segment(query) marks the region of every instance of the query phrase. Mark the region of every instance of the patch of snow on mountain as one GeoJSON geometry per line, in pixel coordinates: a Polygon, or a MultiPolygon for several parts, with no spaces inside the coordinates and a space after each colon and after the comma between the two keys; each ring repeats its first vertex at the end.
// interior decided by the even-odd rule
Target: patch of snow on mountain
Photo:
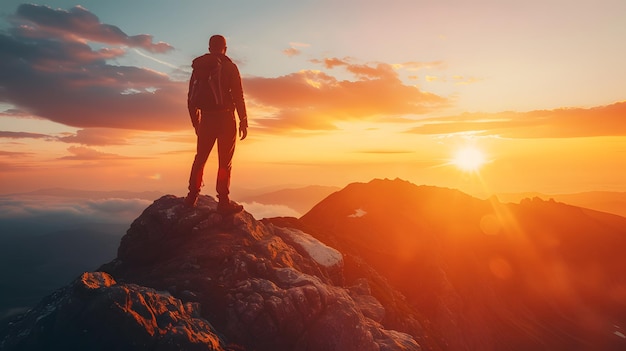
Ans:
{"type": "Polygon", "coordinates": [[[364,216],[367,212],[360,208],[355,210],[355,213],[352,214],[347,217],[354,218],[359,218],[364,216]]]}
{"type": "Polygon", "coordinates": [[[282,228],[285,233],[289,235],[290,239],[294,241],[298,245],[307,252],[309,256],[319,264],[328,267],[332,267],[341,263],[343,259],[341,253],[335,249],[324,244],[310,235],[301,231],[289,228],[282,228]]]}

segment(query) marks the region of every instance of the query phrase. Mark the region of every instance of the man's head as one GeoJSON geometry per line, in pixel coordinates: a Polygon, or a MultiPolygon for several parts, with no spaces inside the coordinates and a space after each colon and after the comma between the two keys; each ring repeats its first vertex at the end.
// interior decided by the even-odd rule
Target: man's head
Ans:
{"type": "Polygon", "coordinates": [[[209,52],[214,53],[220,53],[224,54],[226,51],[226,39],[221,35],[213,35],[209,40],[209,52]]]}

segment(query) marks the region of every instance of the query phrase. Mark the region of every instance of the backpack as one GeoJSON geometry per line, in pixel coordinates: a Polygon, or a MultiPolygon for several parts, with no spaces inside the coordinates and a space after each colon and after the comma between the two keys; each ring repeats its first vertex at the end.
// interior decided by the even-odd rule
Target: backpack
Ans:
{"type": "Polygon", "coordinates": [[[222,64],[221,59],[213,56],[213,60],[206,62],[199,63],[197,67],[194,66],[195,75],[190,87],[189,98],[191,105],[202,109],[213,110],[219,110],[225,108],[224,93],[223,94],[222,64]]]}

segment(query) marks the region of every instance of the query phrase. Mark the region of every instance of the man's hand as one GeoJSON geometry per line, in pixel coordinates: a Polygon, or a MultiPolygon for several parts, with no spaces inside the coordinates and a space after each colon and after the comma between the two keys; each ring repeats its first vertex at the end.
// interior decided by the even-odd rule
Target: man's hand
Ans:
{"type": "Polygon", "coordinates": [[[239,128],[239,132],[240,140],[244,140],[247,136],[247,126],[248,128],[247,118],[242,118],[240,121],[239,128]]]}

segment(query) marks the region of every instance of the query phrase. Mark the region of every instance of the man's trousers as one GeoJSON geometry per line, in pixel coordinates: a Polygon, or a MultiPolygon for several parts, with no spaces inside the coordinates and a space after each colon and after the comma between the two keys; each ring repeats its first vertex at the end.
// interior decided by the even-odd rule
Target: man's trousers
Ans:
{"type": "Polygon", "coordinates": [[[236,124],[234,111],[220,111],[216,112],[205,112],[201,113],[199,125],[196,130],[197,138],[197,150],[192,167],[189,180],[189,191],[199,193],[202,185],[204,167],[211,151],[216,142],[218,150],[218,168],[216,184],[216,189],[218,197],[221,201],[229,201],[228,197],[229,193],[232,164],[236,141],[236,124]]]}

